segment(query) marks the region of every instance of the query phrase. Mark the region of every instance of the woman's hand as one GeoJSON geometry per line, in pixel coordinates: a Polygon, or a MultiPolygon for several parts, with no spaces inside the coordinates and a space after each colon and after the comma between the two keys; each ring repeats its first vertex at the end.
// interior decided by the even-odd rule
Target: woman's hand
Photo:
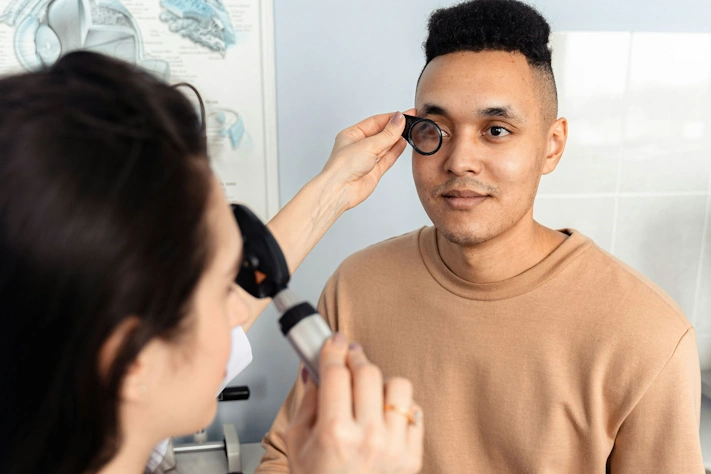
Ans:
{"type": "Polygon", "coordinates": [[[384,387],[381,370],[368,361],[362,349],[357,344],[347,348],[345,337],[338,334],[324,345],[320,358],[320,383],[319,388],[309,379],[301,405],[286,433],[286,442],[291,472],[297,474],[371,474],[408,474],[420,472],[422,460],[424,428],[421,409],[412,402],[412,384],[403,378],[391,379],[384,387]]]}
{"type": "Polygon", "coordinates": [[[344,193],[342,197],[346,209],[351,209],[366,199],[373,191],[381,178],[403,152],[408,143],[401,137],[405,124],[403,113],[397,112],[393,114],[376,115],[344,130],[337,135],[331,155],[320,174],[328,179],[330,187],[344,193]]]}
{"type": "MultiPolygon", "coordinates": [[[[325,233],[343,213],[359,204],[371,194],[382,176],[395,162],[406,146],[406,141],[400,137],[406,123],[401,113],[375,115],[339,133],[330,157],[321,172],[304,186],[267,225],[282,249],[291,274],[292,274],[325,233]]],[[[248,304],[250,317],[241,325],[247,330],[267,306],[268,299],[256,300],[240,289],[244,301],[248,304]]],[[[405,113],[413,113],[413,109],[405,113]]]]}

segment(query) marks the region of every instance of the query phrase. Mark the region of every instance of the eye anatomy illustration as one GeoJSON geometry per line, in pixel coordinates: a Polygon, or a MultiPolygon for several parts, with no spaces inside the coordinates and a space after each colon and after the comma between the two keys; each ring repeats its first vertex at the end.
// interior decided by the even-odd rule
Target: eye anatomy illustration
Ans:
{"type": "Polygon", "coordinates": [[[0,0],[0,76],[28,72],[37,72],[54,65],[66,55],[76,51],[89,51],[106,55],[136,65],[170,86],[190,85],[197,94],[182,86],[179,90],[194,106],[204,121],[210,163],[223,184],[228,201],[250,202],[263,215],[269,215],[277,200],[278,167],[276,133],[276,91],[273,35],[274,21],[271,0],[0,0]],[[197,96],[205,98],[201,109],[197,96]]]}
{"type": "Polygon", "coordinates": [[[229,16],[224,6],[220,0],[161,0],[160,4],[165,9],[160,15],[160,19],[169,25],[170,31],[178,33],[194,42],[224,55],[227,49],[236,44],[236,33],[229,16]]]}
{"type": "Polygon", "coordinates": [[[145,58],[143,52],[143,42],[140,30],[134,18],[121,2],[114,0],[13,0],[0,15],[0,22],[15,28],[14,43],[15,55],[24,69],[31,71],[53,64],[61,55],[80,49],[103,53],[136,64],[164,79],[169,78],[170,70],[167,62],[145,58]]]}
{"type": "Polygon", "coordinates": [[[209,110],[207,118],[207,128],[208,138],[220,137],[229,139],[232,150],[239,148],[245,137],[246,131],[243,117],[237,112],[231,109],[219,108],[209,110]]]}

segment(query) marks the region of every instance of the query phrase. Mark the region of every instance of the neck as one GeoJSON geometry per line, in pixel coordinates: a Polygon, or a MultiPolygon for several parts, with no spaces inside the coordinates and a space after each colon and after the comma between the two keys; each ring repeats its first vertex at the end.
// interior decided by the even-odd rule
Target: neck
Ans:
{"type": "Polygon", "coordinates": [[[471,246],[463,246],[450,242],[438,232],[437,237],[438,250],[445,265],[459,278],[472,283],[492,283],[502,281],[519,275],[537,264],[549,255],[566,239],[566,235],[540,225],[532,219],[532,210],[514,226],[503,233],[487,241],[471,246]]]}
{"type": "Polygon", "coordinates": [[[147,463],[153,448],[160,440],[153,442],[138,434],[129,434],[125,433],[119,451],[114,458],[96,474],[141,474],[145,472],[147,463]]]}

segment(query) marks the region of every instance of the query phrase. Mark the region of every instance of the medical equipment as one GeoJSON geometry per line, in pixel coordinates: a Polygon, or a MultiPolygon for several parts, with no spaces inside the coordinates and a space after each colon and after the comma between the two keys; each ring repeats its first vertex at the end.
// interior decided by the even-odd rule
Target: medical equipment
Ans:
{"type": "MultiPolygon", "coordinates": [[[[290,275],[282,250],[267,227],[244,205],[232,204],[231,207],[243,238],[243,259],[242,266],[236,278],[236,283],[255,298],[271,297],[280,314],[279,323],[283,334],[295,350],[315,383],[319,381],[318,371],[321,348],[327,339],[333,335],[327,323],[314,307],[287,288],[290,275]]],[[[201,133],[206,137],[206,116],[204,104],[196,88],[188,83],[179,83],[172,87],[187,87],[195,93],[199,105],[201,124],[201,133]]]]}
{"type": "Polygon", "coordinates": [[[232,204],[232,210],[243,237],[243,263],[235,282],[253,296],[259,298],[272,297],[280,315],[279,323],[283,334],[295,350],[314,381],[318,384],[319,379],[318,372],[320,351],[327,339],[332,336],[332,332],[325,320],[314,307],[287,288],[290,277],[289,270],[281,249],[269,230],[248,208],[242,205],[232,204]]]}
{"type": "Polygon", "coordinates": [[[412,116],[403,114],[406,120],[405,127],[402,136],[413,148],[418,153],[422,155],[431,155],[437,152],[440,148],[442,144],[442,132],[439,126],[433,121],[429,119],[412,116]]]}

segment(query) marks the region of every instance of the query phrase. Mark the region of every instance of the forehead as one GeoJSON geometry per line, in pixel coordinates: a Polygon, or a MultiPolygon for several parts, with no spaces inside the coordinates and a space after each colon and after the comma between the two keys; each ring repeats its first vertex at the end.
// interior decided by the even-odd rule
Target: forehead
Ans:
{"type": "Polygon", "coordinates": [[[476,108],[484,108],[496,104],[508,104],[523,116],[537,113],[537,90],[533,71],[522,54],[515,52],[490,51],[474,52],[465,51],[447,54],[433,59],[423,71],[416,93],[416,105],[418,109],[424,104],[434,104],[453,111],[476,108]]]}
{"type": "Polygon", "coordinates": [[[214,249],[214,254],[213,265],[218,267],[222,266],[228,270],[233,266],[241,253],[242,247],[242,238],[232,212],[219,183],[213,176],[211,194],[208,206],[206,219],[209,231],[213,240],[214,249]]]}

